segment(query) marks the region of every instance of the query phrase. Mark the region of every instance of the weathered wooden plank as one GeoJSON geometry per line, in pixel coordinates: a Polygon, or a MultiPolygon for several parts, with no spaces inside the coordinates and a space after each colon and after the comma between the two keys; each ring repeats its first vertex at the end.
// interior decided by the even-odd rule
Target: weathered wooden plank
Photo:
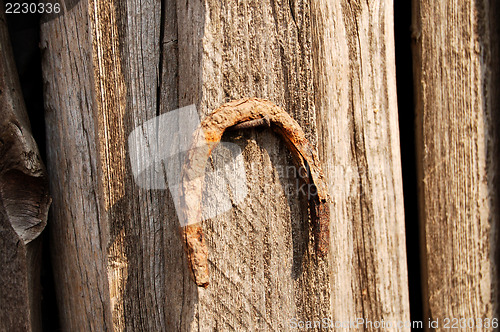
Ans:
{"type": "Polygon", "coordinates": [[[474,330],[491,330],[491,319],[498,318],[498,181],[499,77],[499,25],[498,20],[499,8],[495,1],[415,1],[413,23],[415,88],[416,97],[420,211],[421,215],[425,315],[432,320],[439,320],[440,329],[444,328],[444,319],[474,319],[474,330]],[[489,328],[485,323],[490,318],[489,328]]]}
{"type": "MultiPolygon", "coordinates": [[[[314,23],[315,99],[319,130],[321,134],[320,155],[324,162],[333,202],[331,209],[332,221],[331,239],[332,253],[330,264],[332,277],[331,312],[334,320],[344,322],[359,318],[372,321],[397,323],[409,321],[408,287],[405,248],[404,217],[396,95],[392,1],[325,1],[313,2],[314,23]]],[[[373,325],[365,325],[366,330],[374,330],[373,325]]]]}
{"type": "MultiPolygon", "coordinates": [[[[41,242],[37,238],[46,226],[47,215],[51,200],[48,192],[47,175],[41,160],[37,146],[31,134],[31,129],[24,103],[11,48],[4,12],[0,12],[0,249],[0,300],[0,331],[41,331],[41,293],[40,282],[41,242]]],[[[0,7],[4,8],[3,1],[0,1],[0,7]]]]}
{"type": "Polygon", "coordinates": [[[96,137],[97,126],[95,113],[98,107],[94,87],[94,77],[91,20],[89,16],[89,5],[87,1],[80,1],[71,9],[63,7],[62,15],[45,20],[41,27],[42,68],[45,88],[44,95],[47,142],[47,160],[50,180],[50,189],[53,196],[53,209],[51,215],[51,254],[61,326],[63,330],[82,330],[95,331],[112,329],[112,321],[107,276],[108,220],[102,211],[106,197],[101,186],[98,155],[99,147],[96,137]]]}
{"type": "MultiPolygon", "coordinates": [[[[242,329],[287,330],[291,318],[308,318],[328,317],[329,305],[329,280],[326,261],[317,260],[311,235],[306,195],[301,195],[296,188],[298,182],[288,150],[280,139],[266,130],[254,130],[225,135],[222,139],[237,144],[244,152],[248,196],[232,211],[204,221],[202,227],[207,239],[211,274],[210,287],[198,292],[199,305],[190,324],[193,329],[242,329]]],[[[316,145],[315,117],[313,100],[310,9],[308,3],[295,3],[275,1],[233,3],[229,1],[203,1],[177,4],[177,14],[179,57],[179,107],[194,103],[203,117],[225,102],[243,97],[265,98],[284,108],[303,128],[308,139],[316,145]]],[[[222,186],[222,181],[217,179],[207,181],[205,188],[222,186]]],[[[216,165],[222,161],[222,151],[214,151],[215,155],[211,162],[216,165]]]]}

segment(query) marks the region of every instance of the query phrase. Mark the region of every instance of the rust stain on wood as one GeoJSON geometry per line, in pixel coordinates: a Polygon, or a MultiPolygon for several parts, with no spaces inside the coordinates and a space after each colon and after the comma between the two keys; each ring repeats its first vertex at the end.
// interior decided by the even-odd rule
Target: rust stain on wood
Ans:
{"type": "Polygon", "coordinates": [[[322,257],[328,253],[329,243],[329,225],[330,215],[327,188],[317,155],[297,122],[287,113],[279,107],[267,100],[252,98],[247,98],[226,103],[214,111],[203,120],[193,135],[193,142],[187,154],[181,176],[182,180],[181,191],[181,216],[187,225],[181,229],[189,263],[195,281],[198,286],[207,287],[209,283],[208,258],[208,252],[201,226],[201,205],[206,163],[209,156],[220,140],[225,130],[231,130],[244,129],[267,125],[282,137],[292,154],[294,162],[299,169],[307,170],[306,174],[299,174],[304,181],[315,188],[309,199],[312,220],[317,254],[322,257]]]}

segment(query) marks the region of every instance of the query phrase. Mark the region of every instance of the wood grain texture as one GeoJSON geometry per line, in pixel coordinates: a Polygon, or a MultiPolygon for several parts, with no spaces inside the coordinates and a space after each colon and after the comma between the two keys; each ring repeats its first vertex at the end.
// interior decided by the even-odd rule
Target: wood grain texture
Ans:
{"type": "MultiPolygon", "coordinates": [[[[391,2],[356,3],[352,9],[348,2],[267,1],[124,1],[82,0],[67,13],[42,25],[49,161],[54,195],[53,257],[63,329],[152,331],[229,330],[288,330],[291,317],[304,320],[327,318],[350,320],[354,318],[408,320],[408,307],[400,166],[395,96],[391,2]],[[221,140],[235,144],[242,150],[246,173],[247,197],[226,212],[203,222],[208,248],[212,287],[201,289],[192,282],[179,231],[179,223],[171,194],[166,190],[145,190],[133,180],[126,139],[130,132],[154,117],[194,103],[201,119],[225,102],[245,97],[265,98],[284,109],[302,127],[309,142],[319,150],[334,200],[330,231],[335,236],[328,258],[315,255],[310,211],[286,145],[271,130],[256,129],[226,133],[221,140]]],[[[207,170],[221,169],[227,162],[227,153],[221,145],[212,152],[207,170]]],[[[227,179],[214,177],[206,180],[205,189],[227,186],[227,179]]],[[[217,202],[209,202],[207,209],[214,208],[217,202]]]]}
{"type": "MultiPolygon", "coordinates": [[[[190,324],[190,329],[214,330],[287,330],[290,317],[327,317],[329,308],[329,289],[327,260],[317,260],[311,239],[307,197],[302,197],[295,188],[299,180],[293,171],[287,173],[286,168],[292,166],[291,157],[284,143],[267,129],[226,135],[222,139],[239,145],[244,156],[248,190],[247,197],[230,212],[205,221],[203,227],[209,250],[209,266],[211,270],[211,287],[198,292],[199,304],[195,309],[195,317],[190,324]]],[[[179,107],[194,103],[203,117],[227,101],[249,96],[267,99],[286,110],[303,128],[309,141],[316,147],[315,116],[313,104],[310,11],[307,3],[295,3],[276,1],[251,1],[236,3],[229,1],[196,1],[187,3],[178,2],[177,9],[179,64],[179,107]]],[[[209,163],[218,168],[223,161],[223,152],[216,149],[209,163]]],[[[205,187],[224,185],[220,180],[208,180],[205,187]]]]}
{"type": "MultiPolygon", "coordinates": [[[[331,315],[335,321],[347,321],[358,317],[373,321],[407,322],[410,318],[409,313],[402,184],[396,96],[392,1],[324,1],[314,1],[312,7],[314,25],[315,99],[320,137],[320,157],[324,162],[324,168],[333,201],[331,209],[332,220],[331,241],[331,315]]],[[[373,326],[365,325],[366,330],[374,330],[373,326]]]]}
{"type": "Polygon", "coordinates": [[[50,244],[61,327],[64,331],[77,330],[99,331],[112,329],[112,319],[107,275],[108,221],[104,212],[104,201],[108,198],[103,195],[104,190],[100,184],[99,142],[96,138],[98,101],[95,95],[95,82],[100,82],[94,76],[91,19],[89,15],[89,4],[85,1],[80,1],[70,9],[62,7],[64,14],[46,21],[41,25],[41,40],[47,144],[47,159],[50,182],[50,189],[53,196],[53,209],[51,215],[50,244]]]}
{"type": "MultiPolygon", "coordinates": [[[[47,216],[51,200],[48,191],[47,175],[36,144],[31,133],[31,129],[23,98],[10,43],[5,17],[2,9],[0,16],[0,268],[0,331],[41,331],[41,291],[40,284],[41,240],[37,239],[47,224],[47,216]]],[[[3,1],[0,1],[0,7],[3,8],[3,1]]]]}
{"type": "Polygon", "coordinates": [[[499,42],[498,6],[495,1],[464,1],[416,1],[413,14],[414,64],[417,119],[420,205],[423,241],[424,296],[425,314],[432,319],[459,318],[491,319],[498,316],[498,192],[499,66],[499,42]]]}

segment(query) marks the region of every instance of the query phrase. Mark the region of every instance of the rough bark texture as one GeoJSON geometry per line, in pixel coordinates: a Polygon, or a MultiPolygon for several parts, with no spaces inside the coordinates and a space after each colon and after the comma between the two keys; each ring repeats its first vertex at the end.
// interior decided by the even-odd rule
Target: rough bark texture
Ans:
{"type": "MultiPolygon", "coordinates": [[[[42,24],[42,38],[49,162],[54,205],[51,247],[63,329],[154,331],[219,330],[288,330],[290,319],[313,320],[324,318],[347,321],[360,317],[373,320],[408,320],[408,307],[401,182],[398,140],[391,1],[356,2],[250,1],[88,1],[82,0],[62,15],[42,24]],[[253,130],[228,133],[221,139],[239,145],[245,162],[248,196],[227,212],[203,222],[211,274],[211,288],[198,288],[191,278],[179,231],[179,223],[169,190],[147,190],[138,186],[132,175],[126,136],[150,119],[180,107],[195,104],[201,119],[227,101],[247,97],[264,98],[283,108],[300,125],[310,143],[319,149],[333,197],[331,227],[333,238],[329,257],[321,258],[315,254],[307,197],[299,188],[301,182],[292,167],[292,157],[284,143],[269,130],[253,130]]],[[[224,168],[224,150],[215,148],[207,168],[224,168]]],[[[224,178],[208,178],[204,188],[227,186],[224,178]]]]}
{"type": "Polygon", "coordinates": [[[444,319],[474,319],[474,330],[482,330],[481,326],[487,327],[485,319],[498,318],[498,178],[499,166],[498,162],[499,98],[499,14],[497,2],[488,0],[458,1],[415,1],[413,22],[414,58],[418,146],[420,206],[422,228],[423,278],[425,313],[428,318],[440,320],[440,328],[444,328],[444,319]]]}
{"type": "MultiPolygon", "coordinates": [[[[32,136],[13,57],[3,10],[0,13],[0,268],[0,331],[41,331],[40,303],[41,305],[40,279],[41,242],[37,238],[43,230],[46,224],[50,200],[46,178],[46,172],[41,160],[36,144],[32,136]]],[[[4,8],[1,0],[0,8],[4,8]]]]}

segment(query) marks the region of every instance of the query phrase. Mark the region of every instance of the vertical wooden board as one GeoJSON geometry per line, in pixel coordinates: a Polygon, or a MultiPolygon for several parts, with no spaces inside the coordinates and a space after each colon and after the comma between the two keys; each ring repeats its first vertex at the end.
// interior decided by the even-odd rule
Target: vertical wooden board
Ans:
{"type": "MultiPolygon", "coordinates": [[[[268,131],[253,130],[224,135],[223,141],[239,145],[245,160],[247,196],[230,211],[205,221],[203,225],[209,248],[209,264],[211,271],[211,283],[207,289],[198,289],[199,300],[190,328],[205,330],[247,329],[254,330],[287,330],[292,318],[313,319],[328,317],[329,303],[329,277],[327,271],[327,262],[317,259],[311,242],[307,198],[296,189],[300,185],[286,147],[275,135],[268,131]]],[[[179,107],[195,103],[202,117],[227,101],[244,97],[259,97],[268,99],[281,106],[297,120],[312,142],[316,142],[315,115],[313,97],[310,10],[308,2],[254,1],[236,3],[228,1],[177,2],[177,16],[179,60],[179,107]]],[[[223,149],[218,149],[210,160],[211,168],[223,163],[223,149]]],[[[223,185],[220,179],[206,182],[206,190],[223,185]]]]}
{"type": "Polygon", "coordinates": [[[51,255],[55,281],[61,328],[65,330],[109,330],[113,328],[109,303],[105,248],[107,244],[108,222],[103,214],[101,200],[103,190],[99,186],[99,178],[98,143],[95,138],[97,129],[94,112],[96,105],[94,93],[92,42],[90,31],[89,7],[87,1],[79,1],[73,8],[63,8],[63,13],[55,17],[48,17],[41,26],[41,40],[47,143],[47,157],[51,192],[53,196],[53,207],[50,219],[51,225],[51,255]]]}
{"type": "MultiPolygon", "coordinates": [[[[396,94],[392,1],[318,1],[312,6],[314,27],[315,96],[318,118],[318,130],[321,134],[320,155],[324,163],[333,202],[332,206],[331,255],[330,264],[332,277],[331,310],[333,321],[348,322],[358,318],[373,322],[409,323],[409,311],[402,184],[396,94]]],[[[359,324],[357,328],[376,330],[373,324],[359,324]]]]}
{"type": "Polygon", "coordinates": [[[63,14],[42,23],[42,45],[44,49],[44,67],[48,144],[48,157],[51,170],[52,187],[57,203],[54,207],[52,240],[54,268],[63,328],[69,330],[84,328],[90,330],[168,330],[165,324],[165,284],[163,230],[165,219],[165,193],[142,190],[133,182],[126,139],[134,128],[159,114],[156,98],[159,74],[160,25],[162,10],[160,1],[138,2],[81,1],[72,7],[63,7],[63,14]]]}
{"type": "MultiPolygon", "coordinates": [[[[103,180],[103,188],[108,184],[113,191],[108,192],[110,199],[107,212],[110,217],[110,232],[111,236],[108,249],[108,262],[114,266],[116,274],[108,281],[116,285],[115,303],[113,309],[114,329],[127,331],[144,330],[158,331],[169,330],[165,317],[169,308],[165,306],[168,280],[164,261],[169,247],[164,244],[171,238],[177,236],[175,232],[164,235],[164,231],[168,226],[167,208],[168,202],[164,191],[148,190],[136,184],[132,174],[128,137],[134,129],[158,115],[160,106],[157,99],[160,74],[161,21],[164,15],[162,1],[138,1],[114,2],[106,9],[107,1],[95,1],[102,6],[104,18],[109,10],[111,19],[109,23],[105,20],[96,20],[96,29],[109,30],[111,26],[113,33],[108,34],[109,45],[105,42],[100,42],[99,48],[108,49],[113,59],[103,73],[113,73],[117,82],[115,88],[101,87],[96,93],[109,93],[116,101],[116,108],[104,106],[107,101],[103,100],[99,113],[102,123],[99,139],[108,152],[101,153],[102,169],[110,172],[109,177],[103,180]]],[[[94,74],[105,84],[110,80],[111,75],[94,74]]],[[[94,55],[102,54],[95,48],[94,55]]]]}
{"type": "Polygon", "coordinates": [[[470,2],[454,1],[437,2],[415,1],[413,16],[414,62],[418,144],[420,215],[422,224],[425,316],[433,320],[440,319],[440,328],[444,328],[443,319],[450,319],[450,327],[454,319],[474,319],[474,330],[493,330],[492,319],[498,317],[498,130],[499,85],[498,42],[499,38],[498,7],[495,1],[479,1],[470,2]]]}

